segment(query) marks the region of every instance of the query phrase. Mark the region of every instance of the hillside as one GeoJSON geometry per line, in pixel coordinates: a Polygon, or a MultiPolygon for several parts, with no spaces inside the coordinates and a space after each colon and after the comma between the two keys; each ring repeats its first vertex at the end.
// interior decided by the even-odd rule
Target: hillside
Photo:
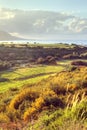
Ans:
{"type": "Polygon", "coordinates": [[[61,44],[55,46],[57,47],[49,46],[51,47],[45,46],[41,46],[29,44],[1,44],[0,47],[0,104],[0,128],[3,130],[32,130],[30,129],[37,130],[74,130],[87,130],[87,53],[87,48],[82,46],[61,44]]]}
{"type": "Polygon", "coordinates": [[[21,38],[13,36],[7,32],[3,31],[0,30],[0,41],[9,41],[16,40],[14,41],[19,40],[24,40],[21,38]]]}
{"type": "MultiPolygon", "coordinates": [[[[73,71],[64,71],[57,74],[39,82],[32,85],[24,85],[20,90],[16,88],[12,88],[4,93],[6,95],[5,98],[3,94],[0,95],[0,98],[2,98],[0,112],[1,112],[0,117],[0,126],[3,127],[11,128],[11,127],[16,129],[16,127],[25,128],[25,124],[29,127],[25,129],[29,129],[32,127],[35,129],[39,130],[41,128],[48,130],[49,130],[53,127],[55,128],[54,130],[64,127],[63,125],[67,125],[68,120],[70,120],[71,124],[74,123],[74,119],[77,122],[83,120],[83,123],[79,125],[78,129],[83,126],[84,121],[86,121],[87,117],[86,112],[87,114],[87,101],[86,103],[87,95],[87,67],[83,67],[79,68],[75,68],[77,69],[73,71]],[[32,121],[34,122],[33,126],[28,123],[32,121]],[[51,125],[53,121],[54,125],[51,125]],[[63,120],[66,120],[62,123],[62,122],[63,120]],[[12,126],[8,126],[11,125],[12,123],[12,126]],[[14,123],[18,122],[17,123],[17,124],[14,123]],[[37,124],[38,121],[38,126],[37,124]]],[[[86,123],[83,127],[85,128],[86,123]]]]}
{"type": "Polygon", "coordinates": [[[73,59],[71,60],[78,59],[87,59],[87,47],[73,44],[72,45],[64,44],[53,44],[51,45],[47,44],[49,45],[41,44],[29,44],[31,43],[25,44],[15,44],[11,43],[13,44],[1,44],[0,47],[0,59],[1,61],[5,61],[9,62],[12,66],[23,64],[31,63],[35,64],[37,62],[39,58],[43,58],[41,59],[46,60],[49,56],[57,60],[57,61],[64,60],[68,60],[73,59]],[[4,51],[4,55],[3,53],[4,51]]]}

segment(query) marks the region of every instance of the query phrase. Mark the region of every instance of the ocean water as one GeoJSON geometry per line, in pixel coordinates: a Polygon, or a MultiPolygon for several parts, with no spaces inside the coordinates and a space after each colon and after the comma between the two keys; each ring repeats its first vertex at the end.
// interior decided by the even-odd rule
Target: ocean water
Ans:
{"type": "Polygon", "coordinates": [[[15,40],[11,41],[0,41],[0,43],[21,43],[19,44],[24,43],[43,43],[41,44],[45,43],[47,44],[56,43],[63,43],[72,44],[73,42],[73,44],[86,45],[87,47],[87,40],[15,40]]]}

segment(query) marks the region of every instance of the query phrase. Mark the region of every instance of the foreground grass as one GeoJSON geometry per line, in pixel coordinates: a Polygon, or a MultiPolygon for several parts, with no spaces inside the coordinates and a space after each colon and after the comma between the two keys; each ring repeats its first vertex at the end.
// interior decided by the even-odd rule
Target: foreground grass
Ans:
{"type": "MultiPolygon", "coordinates": [[[[79,120],[77,120],[77,118],[75,114],[77,111],[76,109],[73,113],[72,111],[73,107],[72,108],[61,110],[63,109],[58,109],[54,111],[43,111],[39,117],[39,119],[35,122],[36,121],[31,121],[34,123],[28,124],[27,129],[31,129],[40,130],[38,129],[47,130],[74,130],[72,129],[77,130],[87,130],[87,120],[82,120],[79,116],[79,120]]],[[[75,109],[78,107],[76,106],[73,108],[75,109]]],[[[81,108],[77,109],[79,110],[83,109],[81,108]]],[[[82,103],[79,104],[82,105],[82,103]]],[[[87,105],[86,106],[87,108],[87,105]]]]}
{"type": "Polygon", "coordinates": [[[19,129],[20,126],[20,129],[30,130],[34,129],[35,130],[41,130],[39,129],[46,130],[86,130],[87,128],[87,67],[74,67],[74,70],[70,65],[70,70],[69,67],[70,61],[60,61],[58,65],[56,66],[33,66],[30,68],[20,68],[12,71],[2,72],[1,74],[1,78],[9,79],[7,80],[9,81],[1,82],[0,83],[0,128],[6,129],[8,130],[12,130],[15,123],[15,127],[14,130],[19,129]],[[69,66],[67,70],[63,71],[66,65],[69,66]]]}
{"type": "Polygon", "coordinates": [[[30,85],[29,83],[25,84],[21,89],[15,88],[11,88],[7,91],[0,95],[1,100],[0,103],[0,124],[2,129],[3,127],[3,123],[5,124],[5,128],[9,128],[7,130],[13,129],[13,125],[9,127],[9,124],[11,124],[15,123],[15,129],[19,127],[17,123],[17,121],[20,125],[21,129],[27,129],[25,130],[31,129],[40,130],[38,129],[47,130],[73,130],[73,128],[76,130],[86,130],[87,126],[87,76],[87,67],[79,67],[74,70],[64,71],[54,75],[55,76],[49,76],[43,80],[40,81],[30,85]]]}

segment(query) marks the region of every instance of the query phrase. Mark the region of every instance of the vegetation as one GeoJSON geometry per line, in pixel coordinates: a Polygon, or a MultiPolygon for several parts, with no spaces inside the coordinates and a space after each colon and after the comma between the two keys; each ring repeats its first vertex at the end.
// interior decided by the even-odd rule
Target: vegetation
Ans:
{"type": "MultiPolygon", "coordinates": [[[[27,63],[23,62],[25,66],[21,66],[22,64],[23,63],[13,65],[8,68],[8,69],[1,71],[0,72],[0,124],[0,128],[3,130],[10,130],[14,129],[14,130],[18,129],[31,130],[31,129],[38,130],[42,129],[43,130],[74,130],[72,129],[79,130],[86,130],[87,128],[87,66],[84,64],[85,65],[79,64],[72,64],[74,63],[86,63],[86,59],[74,59],[58,60],[59,56],[58,58],[54,56],[50,55],[46,56],[41,58],[43,59],[38,59],[41,57],[39,57],[31,63],[32,62],[27,63]],[[54,60],[56,64],[48,64],[50,59],[54,60]],[[43,61],[47,64],[43,64],[42,62],[43,61]],[[38,64],[35,62],[39,60],[38,64]]],[[[8,50],[11,48],[17,51],[17,49],[29,49],[27,45],[27,47],[23,46],[20,47],[19,45],[15,46],[6,46],[4,45],[0,47],[4,47],[9,49],[8,50]]],[[[83,48],[72,44],[70,48],[66,47],[66,48],[71,49],[83,48]]],[[[39,47],[40,50],[39,53],[43,47],[39,47]]],[[[10,62],[13,63],[13,59],[11,59],[10,62]]],[[[75,53],[72,54],[75,55],[75,53]]],[[[13,54],[10,55],[13,56],[13,54]]],[[[46,49],[48,48],[47,46],[46,49]]]]}
{"type": "Polygon", "coordinates": [[[15,87],[19,88],[26,84],[33,84],[40,81],[40,80],[45,79],[51,75],[56,74],[54,73],[59,72],[64,69],[63,68],[62,66],[35,66],[35,67],[33,66],[31,67],[19,68],[15,70],[0,72],[0,86],[3,86],[1,87],[0,88],[0,92],[4,92],[10,89],[10,88],[14,88],[15,87]],[[1,79],[3,79],[2,82],[1,83],[1,79]],[[4,83],[3,81],[4,79],[5,81],[4,83]]]}
{"type": "Polygon", "coordinates": [[[72,65],[81,66],[87,66],[87,62],[81,61],[82,60],[78,61],[74,61],[71,63],[72,65]]]}

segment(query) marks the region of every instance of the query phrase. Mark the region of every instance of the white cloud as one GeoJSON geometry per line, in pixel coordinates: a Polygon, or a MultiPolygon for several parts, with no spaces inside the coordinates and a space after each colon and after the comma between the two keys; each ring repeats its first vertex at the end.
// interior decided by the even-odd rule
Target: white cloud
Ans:
{"type": "Polygon", "coordinates": [[[8,33],[11,34],[13,36],[20,37],[22,36],[18,33],[14,32],[12,33],[8,33]]]}
{"type": "Polygon", "coordinates": [[[83,33],[84,34],[83,30],[87,28],[87,19],[74,18],[74,20],[73,18],[69,25],[69,29],[75,33],[83,33]]]}
{"type": "Polygon", "coordinates": [[[0,17],[1,21],[3,19],[9,19],[14,18],[15,15],[12,11],[4,9],[0,9],[0,17]]]}
{"type": "Polygon", "coordinates": [[[3,30],[8,32],[12,34],[12,35],[19,36],[24,36],[28,38],[35,37],[57,37],[58,39],[59,35],[61,38],[63,35],[67,35],[68,38],[68,35],[77,35],[82,34],[86,35],[87,31],[87,19],[82,19],[78,17],[74,16],[74,13],[59,12],[41,11],[32,11],[16,10],[6,9],[2,8],[4,9],[0,9],[0,30],[3,30]]]}

